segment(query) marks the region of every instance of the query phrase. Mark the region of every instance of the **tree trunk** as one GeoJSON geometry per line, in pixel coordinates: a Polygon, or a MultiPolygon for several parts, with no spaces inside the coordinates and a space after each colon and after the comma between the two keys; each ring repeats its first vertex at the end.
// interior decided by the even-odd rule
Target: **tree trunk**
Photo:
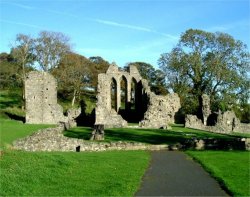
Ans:
{"type": "Polygon", "coordinates": [[[73,108],[74,105],[77,91],[75,89],[73,95],[72,103],[71,104],[73,108]]]}

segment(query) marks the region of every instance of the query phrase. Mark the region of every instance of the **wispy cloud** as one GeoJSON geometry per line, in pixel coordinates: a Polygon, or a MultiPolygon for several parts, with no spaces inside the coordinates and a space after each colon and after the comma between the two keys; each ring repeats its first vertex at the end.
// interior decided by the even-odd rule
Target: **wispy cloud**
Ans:
{"type": "Polygon", "coordinates": [[[218,25],[212,26],[208,28],[206,28],[206,31],[212,31],[210,32],[221,31],[228,31],[234,29],[242,28],[249,29],[250,23],[249,25],[249,20],[239,20],[241,21],[237,21],[227,24],[218,25]]]}
{"type": "Polygon", "coordinates": [[[22,4],[17,3],[5,2],[6,3],[10,5],[13,5],[17,7],[29,10],[36,9],[36,7],[34,7],[22,4]]]}
{"type": "Polygon", "coordinates": [[[111,26],[119,27],[123,28],[132,29],[134,30],[147,32],[156,34],[172,39],[176,40],[177,38],[178,40],[178,37],[168,34],[160,32],[157,31],[153,29],[140,26],[137,26],[128,24],[120,23],[113,21],[99,19],[89,18],[85,18],[88,20],[101,24],[111,26]]]}
{"type": "Polygon", "coordinates": [[[20,22],[13,21],[1,19],[0,18],[0,22],[8,23],[11,24],[23,26],[35,28],[39,29],[43,29],[43,27],[31,24],[24,23],[20,22]]]}
{"type": "Polygon", "coordinates": [[[70,17],[77,18],[79,17],[73,14],[71,14],[64,12],[54,10],[46,9],[43,11],[46,11],[54,14],[67,16],[70,17]]]}

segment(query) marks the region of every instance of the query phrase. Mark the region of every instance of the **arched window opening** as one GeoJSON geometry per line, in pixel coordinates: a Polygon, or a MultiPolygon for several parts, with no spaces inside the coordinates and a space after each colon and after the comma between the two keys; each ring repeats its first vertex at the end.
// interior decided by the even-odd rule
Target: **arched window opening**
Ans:
{"type": "Polygon", "coordinates": [[[131,104],[130,106],[131,110],[135,110],[136,106],[136,98],[137,94],[136,96],[137,86],[137,82],[134,77],[133,79],[132,77],[131,88],[131,102],[130,100],[131,104]]]}
{"type": "Polygon", "coordinates": [[[120,109],[123,110],[127,109],[127,81],[125,77],[123,76],[120,83],[121,92],[120,90],[121,96],[121,104],[120,109]]]}
{"type": "Polygon", "coordinates": [[[111,86],[111,108],[115,110],[116,112],[117,110],[117,84],[115,79],[113,78],[112,77],[111,86]]]}

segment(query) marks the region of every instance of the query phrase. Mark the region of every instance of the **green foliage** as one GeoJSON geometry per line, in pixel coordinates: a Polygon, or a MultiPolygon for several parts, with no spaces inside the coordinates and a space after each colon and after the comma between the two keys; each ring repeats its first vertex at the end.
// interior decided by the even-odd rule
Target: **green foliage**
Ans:
{"type": "Polygon", "coordinates": [[[90,78],[91,84],[90,88],[95,89],[93,90],[97,90],[98,76],[98,74],[103,73],[105,73],[110,65],[109,62],[108,62],[101,57],[99,56],[94,56],[89,58],[90,62],[92,62],[92,64],[90,64],[91,76],[90,74],[91,80],[90,78]]]}
{"type": "Polygon", "coordinates": [[[60,94],[65,97],[65,93],[70,96],[71,101],[71,105],[74,106],[75,101],[78,96],[79,99],[79,96],[83,88],[89,87],[90,79],[90,61],[86,58],[83,56],[70,52],[68,52],[61,60],[59,64],[55,69],[51,70],[52,74],[57,78],[59,89],[58,87],[59,94],[60,94]]]}
{"type": "Polygon", "coordinates": [[[61,60],[62,57],[69,51],[70,51],[69,37],[60,32],[42,31],[41,31],[36,39],[34,39],[35,44],[34,49],[35,47],[34,54],[35,58],[40,67],[43,71],[50,71],[57,66],[61,60]]]}
{"type": "MultiPolygon", "coordinates": [[[[230,105],[235,104],[239,101],[248,102],[250,82],[249,77],[249,53],[246,46],[240,41],[235,39],[229,35],[224,33],[211,33],[200,30],[189,29],[181,35],[180,41],[172,51],[161,55],[159,62],[160,67],[167,77],[169,88],[180,95],[183,102],[187,97],[192,97],[196,100],[198,100],[198,109],[193,110],[200,112],[201,110],[201,96],[204,92],[210,96],[212,103],[215,102],[219,103],[222,102],[226,105],[230,105]]],[[[225,108],[228,106],[222,106],[225,108]]]]}
{"type": "MultiPolygon", "coordinates": [[[[231,139],[235,137],[203,131],[186,128],[177,124],[176,126],[172,126],[172,130],[150,129],[123,128],[105,129],[105,142],[116,141],[121,141],[138,142],[150,144],[174,144],[185,141],[186,139],[190,139],[194,137],[199,138],[210,138],[208,137],[216,138],[231,139]]],[[[76,127],[64,132],[64,135],[68,137],[78,138],[82,139],[89,140],[91,135],[92,129],[85,127],[76,127]]]]}
{"type": "Polygon", "coordinates": [[[1,53],[0,56],[0,89],[12,89],[18,87],[22,87],[21,74],[20,76],[21,68],[16,62],[14,58],[11,54],[3,53],[1,53]]]}
{"type": "Polygon", "coordinates": [[[201,163],[208,172],[219,181],[220,184],[225,188],[234,196],[250,196],[250,190],[249,179],[250,175],[249,168],[250,163],[249,156],[249,152],[247,151],[243,152],[243,151],[204,151],[187,151],[187,153],[201,163]]]}
{"type": "Polygon", "coordinates": [[[8,116],[6,115],[19,117],[24,119],[25,113],[22,109],[21,111],[21,107],[23,104],[21,93],[21,91],[20,89],[14,90],[4,90],[0,91],[0,117],[6,117],[8,116]]]}
{"type": "Polygon", "coordinates": [[[24,137],[31,134],[39,129],[51,127],[53,125],[48,125],[30,124],[25,124],[19,121],[17,121],[6,119],[0,119],[0,148],[4,148],[9,147],[12,142],[17,139],[20,138],[24,137]]]}
{"type": "Polygon", "coordinates": [[[133,196],[140,184],[141,179],[148,165],[150,157],[148,153],[143,151],[112,151],[102,152],[60,153],[32,153],[16,151],[6,151],[3,155],[0,161],[1,171],[1,176],[0,183],[1,187],[0,194],[2,196],[133,196]]]}
{"type": "Polygon", "coordinates": [[[150,86],[152,91],[156,93],[158,95],[165,95],[168,93],[165,80],[165,75],[161,70],[157,69],[156,69],[151,65],[147,63],[141,62],[130,62],[125,68],[127,71],[130,65],[132,65],[136,66],[138,70],[142,77],[143,78],[147,80],[150,86]]]}

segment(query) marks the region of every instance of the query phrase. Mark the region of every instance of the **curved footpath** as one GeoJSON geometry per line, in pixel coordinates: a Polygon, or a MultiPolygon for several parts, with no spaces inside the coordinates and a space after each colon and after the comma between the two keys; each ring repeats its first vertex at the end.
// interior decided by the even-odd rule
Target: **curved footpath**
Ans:
{"type": "Polygon", "coordinates": [[[196,163],[189,157],[182,152],[176,151],[151,151],[152,157],[151,163],[149,168],[145,174],[142,181],[141,187],[134,196],[228,196],[220,187],[218,183],[197,163],[196,163]]]}

